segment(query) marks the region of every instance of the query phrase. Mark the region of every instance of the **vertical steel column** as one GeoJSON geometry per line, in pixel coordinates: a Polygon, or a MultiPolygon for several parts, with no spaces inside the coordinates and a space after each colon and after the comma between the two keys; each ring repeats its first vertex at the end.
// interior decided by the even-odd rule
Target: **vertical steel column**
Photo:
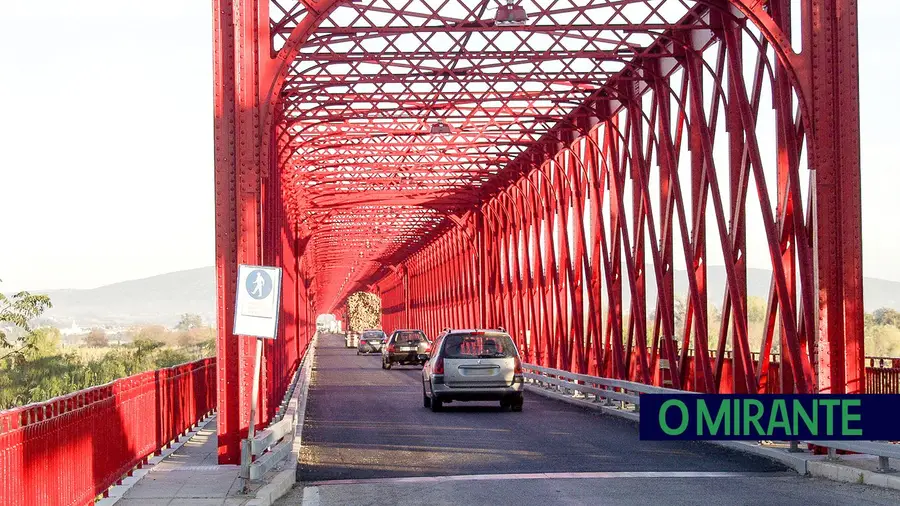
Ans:
{"type": "MultiPolygon", "coordinates": [[[[659,80],[653,82],[657,123],[656,127],[660,133],[657,137],[659,142],[657,155],[659,160],[659,200],[662,209],[660,216],[661,223],[660,240],[660,269],[663,274],[657,282],[659,287],[657,298],[656,322],[659,322],[653,336],[653,354],[659,353],[672,365],[676,365],[676,352],[674,345],[675,327],[673,307],[674,299],[673,233],[674,197],[671,190],[671,179],[675,173],[673,155],[670,142],[670,136],[661,133],[664,128],[667,134],[671,124],[671,115],[668,107],[663,107],[662,102],[668,103],[672,100],[661,88],[659,80]],[[662,341],[657,352],[660,336],[662,341]]],[[[655,359],[650,366],[653,371],[658,371],[655,359]]],[[[657,62],[656,70],[660,69],[657,62]]]]}
{"type": "Polygon", "coordinates": [[[534,344],[539,332],[539,327],[537,311],[535,303],[535,295],[533,277],[533,264],[531,259],[530,236],[529,231],[532,224],[530,209],[527,198],[523,194],[520,186],[517,184],[510,187],[515,190],[514,205],[520,210],[520,234],[517,251],[521,250],[521,256],[522,287],[520,291],[520,296],[523,300],[523,305],[527,313],[523,326],[523,336],[526,346],[524,354],[531,363],[535,363],[534,344]]]}
{"type": "Polygon", "coordinates": [[[543,201],[537,188],[528,176],[523,181],[528,183],[527,189],[530,200],[531,216],[531,240],[533,252],[533,264],[532,268],[535,278],[534,296],[536,300],[536,305],[539,309],[538,317],[540,322],[540,327],[535,330],[536,334],[534,339],[535,349],[535,362],[539,365],[550,366],[549,351],[549,341],[551,312],[549,308],[548,299],[547,277],[544,266],[544,255],[541,243],[543,235],[542,229],[545,225],[543,218],[543,201]]]}
{"type": "MultiPolygon", "coordinates": [[[[722,385],[722,375],[725,359],[725,347],[729,326],[729,320],[733,321],[733,336],[742,335],[749,332],[747,319],[731,318],[732,306],[740,304],[740,310],[733,313],[747,315],[746,250],[746,236],[745,211],[749,170],[747,158],[744,154],[745,146],[738,103],[741,98],[734,78],[728,81],[727,91],[728,95],[725,116],[729,147],[730,217],[731,242],[734,256],[731,260],[735,266],[737,288],[736,292],[742,297],[737,300],[733,299],[729,290],[725,291],[721,314],[721,319],[716,356],[715,385],[720,392],[751,393],[746,391],[746,375],[753,371],[742,361],[743,354],[734,353],[732,363],[732,385],[722,385]]],[[[730,19],[722,19],[722,31],[730,31],[722,43],[725,50],[738,56],[734,61],[739,63],[742,55],[741,31],[730,19]]],[[[758,71],[754,83],[754,99],[762,84],[758,71]]],[[[729,66],[728,72],[741,72],[742,68],[729,66]]],[[[758,55],[758,64],[764,62],[763,55],[758,55]]],[[[757,375],[757,384],[765,378],[757,375]]]]}
{"type": "Polygon", "coordinates": [[[488,296],[486,278],[486,242],[484,226],[484,216],[480,209],[474,214],[475,225],[474,229],[475,239],[475,275],[476,311],[476,318],[475,327],[486,327],[488,296]]]}
{"type": "Polygon", "coordinates": [[[804,52],[808,52],[810,67],[810,111],[813,125],[809,137],[810,163],[813,170],[811,193],[813,197],[815,229],[814,244],[818,300],[818,390],[823,393],[856,393],[865,391],[864,346],[862,292],[862,261],[860,163],[859,68],[856,0],[805,0],[804,52]]]}
{"type": "Polygon", "coordinates": [[[574,250],[573,271],[574,275],[573,284],[573,294],[572,319],[576,332],[575,360],[578,372],[584,374],[588,372],[589,341],[591,334],[591,319],[595,310],[590,294],[585,298],[585,293],[587,284],[586,280],[590,273],[589,261],[586,246],[587,241],[585,233],[585,196],[588,183],[583,159],[574,149],[579,149],[585,142],[576,142],[573,148],[569,148],[569,167],[570,179],[573,184],[573,192],[571,196],[573,211],[573,228],[574,250]]]}
{"type": "Polygon", "coordinates": [[[247,430],[250,413],[249,396],[252,379],[252,347],[248,339],[232,335],[231,324],[237,263],[257,263],[261,260],[260,243],[261,222],[260,169],[268,168],[270,136],[262,118],[259,87],[261,55],[268,55],[260,46],[268,43],[268,36],[262,37],[258,31],[260,18],[268,21],[267,6],[251,0],[214,0],[215,13],[214,26],[215,129],[217,209],[218,339],[219,463],[238,463],[240,453],[239,442],[247,430]]]}
{"type": "Polygon", "coordinates": [[[521,258],[523,246],[520,241],[525,222],[524,213],[516,199],[507,199],[508,207],[514,211],[515,223],[510,228],[510,242],[512,250],[512,276],[514,276],[514,292],[513,303],[516,316],[516,332],[523,356],[528,356],[529,348],[526,338],[526,332],[528,328],[527,317],[527,305],[528,299],[524,284],[524,277],[521,267],[521,258]]]}
{"type": "MultiPolygon", "coordinates": [[[[241,346],[232,333],[234,302],[234,288],[237,282],[236,274],[237,258],[237,207],[235,155],[236,148],[235,129],[235,40],[232,2],[228,0],[216,0],[215,4],[214,29],[214,104],[215,114],[214,127],[215,139],[216,239],[217,302],[217,363],[222,364],[238,364],[242,356],[241,346]]],[[[220,432],[218,454],[220,463],[238,463],[240,454],[239,431],[241,426],[240,411],[236,403],[225,403],[220,399],[237,399],[240,394],[240,372],[238,367],[225,367],[218,365],[217,390],[219,401],[217,424],[220,432]]]]}
{"type": "Polygon", "coordinates": [[[495,200],[492,204],[494,220],[494,231],[493,236],[497,245],[497,276],[498,280],[497,317],[496,326],[502,326],[515,337],[515,313],[512,304],[511,275],[509,265],[509,217],[508,212],[503,206],[503,202],[495,200]]]}
{"type": "Polygon", "coordinates": [[[424,296],[426,303],[424,308],[428,331],[425,331],[430,334],[434,334],[439,324],[436,317],[436,298],[435,294],[437,285],[436,280],[435,265],[433,252],[431,248],[424,250],[424,263],[426,286],[424,296]]]}
{"type": "Polygon", "coordinates": [[[597,129],[593,129],[584,136],[585,142],[585,162],[589,178],[587,182],[591,203],[590,214],[591,242],[590,283],[589,298],[592,302],[591,316],[592,320],[592,354],[594,365],[589,374],[601,375],[605,372],[604,367],[602,301],[602,283],[601,278],[603,274],[604,256],[601,245],[601,241],[605,241],[602,222],[602,192],[604,187],[601,175],[601,166],[599,146],[596,141],[597,129]]]}
{"type": "Polygon", "coordinates": [[[613,117],[605,123],[604,134],[604,152],[602,156],[608,168],[603,174],[607,177],[606,182],[610,194],[609,219],[610,249],[610,265],[607,266],[610,274],[609,314],[607,326],[608,332],[607,340],[610,346],[613,359],[610,370],[611,375],[618,379],[627,379],[628,371],[625,367],[625,354],[623,338],[622,300],[621,249],[621,221],[625,219],[621,214],[621,208],[620,204],[621,194],[617,174],[621,173],[621,161],[619,145],[619,137],[613,132],[617,131],[617,117],[613,117]]]}
{"type": "Polygon", "coordinates": [[[424,328],[421,323],[418,312],[419,296],[419,276],[417,256],[413,256],[405,264],[407,268],[407,275],[409,276],[410,296],[410,304],[409,308],[410,314],[410,328],[424,328]]]}
{"type": "Polygon", "coordinates": [[[451,322],[449,308],[451,300],[450,301],[449,290],[451,278],[448,274],[447,255],[448,252],[446,236],[442,235],[435,241],[436,251],[436,255],[438,259],[438,265],[436,269],[439,276],[439,281],[438,292],[440,299],[440,304],[438,313],[441,327],[450,326],[451,322]]]}
{"type": "Polygon", "coordinates": [[[553,176],[554,185],[553,190],[557,197],[554,213],[557,231],[559,270],[561,275],[557,277],[557,284],[555,291],[559,299],[558,327],[559,331],[557,362],[559,368],[569,370],[571,365],[573,340],[577,337],[573,332],[573,326],[570,321],[570,304],[573,293],[573,273],[568,228],[570,216],[569,209],[571,205],[571,190],[567,176],[565,163],[569,152],[564,150],[558,153],[548,166],[553,176]]]}
{"type": "Polygon", "coordinates": [[[453,318],[453,325],[457,327],[463,326],[464,318],[465,299],[464,286],[464,274],[462,271],[462,260],[465,254],[462,250],[461,239],[462,234],[458,228],[452,231],[452,262],[453,284],[454,309],[453,318]]]}
{"type": "Polygon", "coordinates": [[[409,273],[406,264],[401,264],[402,287],[403,293],[404,317],[404,327],[408,329],[411,328],[410,293],[409,273]]]}
{"type": "MultiPolygon", "coordinates": [[[[707,314],[708,302],[706,282],[707,275],[706,256],[706,204],[708,193],[708,183],[706,165],[712,161],[705,160],[703,142],[703,128],[706,128],[706,115],[704,111],[703,88],[699,83],[702,79],[700,60],[703,56],[692,54],[689,50],[685,57],[684,66],[690,83],[688,141],[690,155],[691,193],[691,217],[693,221],[691,239],[693,243],[693,264],[689,266],[689,275],[693,277],[696,289],[695,296],[688,299],[683,346],[690,347],[690,336],[693,327],[694,343],[694,371],[699,371],[700,365],[708,362],[707,354],[701,353],[697,346],[701,341],[706,342],[708,338],[708,321],[707,314]]],[[[708,388],[700,385],[701,374],[695,374],[694,390],[710,392],[708,388]]]]}
{"type": "Polygon", "coordinates": [[[483,301],[484,313],[484,319],[480,326],[484,328],[488,328],[496,325],[497,306],[496,301],[499,295],[498,291],[497,282],[498,270],[496,266],[497,258],[496,250],[497,248],[497,239],[493,232],[490,220],[483,206],[480,212],[482,228],[481,233],[483,244],[482,251],[484,255],[482,262],[483,301]]]}
{"type": "Polygon", "coordinates": [[[545,253],[547,262],[545,276],[545,299],[547,299],[547,311],[543,314],[548,326],[548,330],[545,340],[546,365],[555,368],[559,367],[559,342],[565,330],[562,326],[560,287],[560,281],[556,246],[553,235],[554,228],[558,194],[554,193],[555,189],[548,175],[543,172],[543,166],[534,173],[542,177],[538,182],[537,192],[543,204],[541,219],[544,230],[543,239],[546,248],[545,253]]]}

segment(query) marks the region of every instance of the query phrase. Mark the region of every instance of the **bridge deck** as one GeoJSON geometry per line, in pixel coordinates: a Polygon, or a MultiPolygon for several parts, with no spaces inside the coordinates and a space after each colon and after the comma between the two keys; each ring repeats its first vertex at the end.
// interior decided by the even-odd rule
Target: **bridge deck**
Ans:
{"type": "Polygon", "coordinates": [[[664,497],[690,504],[705,502],[725,504],[767,503],[776,496],[779,504],[899,504],[900,493],[802,478],[775,463],[697,442],[639,442],[636,425],[533,395],[527,397],[523,413],[502,412],[494,403],[452,403],[441,414],[422,408],[420,370],[414,367],[382,370],[378,356],[358,356],[337,337],[326,336],[320,339],[309,397],[299,477],[306,484],[281,500],[279,504],[299,504],[306,493],[304,504],[418,504],[454,502],[460,504],[510,503],[537,504],[579,503],[646,504],[664,497]]]}

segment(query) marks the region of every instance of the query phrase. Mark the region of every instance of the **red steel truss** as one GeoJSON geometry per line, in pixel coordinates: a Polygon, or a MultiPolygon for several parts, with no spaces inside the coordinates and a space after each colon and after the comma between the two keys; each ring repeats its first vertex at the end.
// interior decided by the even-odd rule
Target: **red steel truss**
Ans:
{"type": "Polygon", "coordinates": [[[215,0],[217,246],[219,283],[219,400],[220,462],[237,462],[239,437],[247,431],[252,351],[249,342],[230,333],[237,263],[275,263],[287,269],[283,337],[266,348],[268,367],[259,423],[270,413],[309,338],[311,314],[341,312],[347,295],[370,289],[382,297],[384,328],[421,327],[432,336],[444,326],[505,326],[531,361],[544,365],[707,392],[766,392],[775,347],[783,352],[778,371],[779,392],[856,392],[864,390],[856,0],[787,0],[520,0],[529,18],[523,26],[495,22],[499,0],[215,0]],[[748,320],[748,268],[763,266],[772,271],[761,348],[752,350],[748,320]],[[724,266],[725,279],[710,277],[707,263],[724,266]],[[711,325],[711,304],[721,312],[719,327],[711,325]],[[683,326],[676,307],[684,302],[683,326]]]}

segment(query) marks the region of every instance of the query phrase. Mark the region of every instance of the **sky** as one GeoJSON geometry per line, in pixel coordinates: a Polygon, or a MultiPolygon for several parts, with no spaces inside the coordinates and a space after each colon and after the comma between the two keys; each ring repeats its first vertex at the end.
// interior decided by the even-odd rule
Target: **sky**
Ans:
{"type": "MultiPolygon", "coordinates": [[[[33,0],[5,0],[0,19],[0,224],[0,290],[83,288],[214,264],[212,57],[211,1],[157,0],[152,2],[33,0]]],[[[859,5],[864,275],[900,281],[900,234],[892,207],[900,190],[900,125],[900,94],[895,93],[900,71],[894,63],[900,47],[891,22],[900,18],[900,2],[861,0],[859,5]]]]}

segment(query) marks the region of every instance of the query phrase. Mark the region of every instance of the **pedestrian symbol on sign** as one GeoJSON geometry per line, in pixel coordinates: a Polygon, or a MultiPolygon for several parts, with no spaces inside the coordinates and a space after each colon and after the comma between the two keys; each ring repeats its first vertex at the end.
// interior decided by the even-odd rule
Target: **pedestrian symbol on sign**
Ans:
{"type": "Polygon", "coordinates": [[[259,300],[267,298],[271,292],[273,285],[272,280],[268,273],[262,270],[255,270],[246,278],[246,290],[252,298],[259,300]]]}
{"type": "Polygon", "coordinates": [[[280,307],[281,275],[281,268],[261,266],[239,265],[238,274],[238,283],[236,287],[236,299],[234,333],[271,339],[275,338],[280,307]]]}

